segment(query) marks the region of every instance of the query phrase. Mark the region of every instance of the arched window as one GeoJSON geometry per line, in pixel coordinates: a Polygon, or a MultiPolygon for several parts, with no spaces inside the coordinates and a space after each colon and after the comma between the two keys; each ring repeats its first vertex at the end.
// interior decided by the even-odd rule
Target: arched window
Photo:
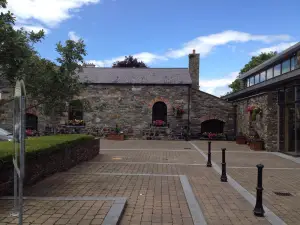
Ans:
{"type": "Polygon", "coordinates": [[[81,101],[79,100],[74,100],[69,103],[69,110],[68,117],[69,121],[80,120],[80,121],[83,120],[83,106],[81,101]]]}
{"type": "Polygon", "coordinates": [[[157,102],[153,105],[152,110],[152,121],[162,120],[163,121],[166,123],[167,123],[167,105],[163,102],[157,102]]]}
{"type": "Polygon", "coordinates": [[[201,133],[207,132],[216,133],[223,133],[224,128],[224,124],[226,124],[222,121],[217,119],[210,119],[212,120],[207,120],[201,123],[201,133]]]}
{"type": "Polygon", "coordinates": [[[38,117],[35,115],[30,113],[26,113],[26,129],[35,130],[37,131],[38,129],[38,117]]]}

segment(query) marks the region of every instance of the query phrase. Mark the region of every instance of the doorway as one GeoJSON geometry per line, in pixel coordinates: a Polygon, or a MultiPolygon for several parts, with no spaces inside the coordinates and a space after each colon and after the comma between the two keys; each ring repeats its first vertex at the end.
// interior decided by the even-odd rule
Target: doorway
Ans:
{"type": "Polygon", "coordinates": [[[157,102],[153,105],[152,110],[152,121],[161,120],[165,122],[166,124],[167,122],[167,105],[163,102],[157,102]]]}

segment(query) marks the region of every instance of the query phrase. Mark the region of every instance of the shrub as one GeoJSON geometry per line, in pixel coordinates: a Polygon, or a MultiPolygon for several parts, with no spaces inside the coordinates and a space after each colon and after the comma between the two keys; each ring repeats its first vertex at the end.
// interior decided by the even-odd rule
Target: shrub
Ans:
{"type": "MultiPolygon", "coordinates": [[[[26,157],[34,156],[34,155],[43,153],[47,153],[59,150],[64,149],[64,146],[76,144],[83,141],[94,139],[94,137],[89,135],[77,134],[68,134],[66,135],[56,135],[37,137],[29,137],[29,138],[25,140],[25,145],[26,157]]],[[[13,142],[4,141],[0,141],[0,159],[4,161],[11,159],[13,154],[14,154],[14,149],[13,151],[14,146],[13,142]]]]}

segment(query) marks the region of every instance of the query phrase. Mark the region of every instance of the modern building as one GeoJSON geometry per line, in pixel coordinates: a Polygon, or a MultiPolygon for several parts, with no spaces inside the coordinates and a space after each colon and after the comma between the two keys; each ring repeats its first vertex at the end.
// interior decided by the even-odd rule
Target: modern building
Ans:
{"type": "Polygon", "coordinates": [[[236,133],[242,132],[245,135],[250,135],[254,132],[257,132],[260,138],[264,140],[266,150],[283,152],[294,155],[300,155],[300,42],[280,53],[258,66],[239,76],[241,86],[241,90],[235,93],[229,94],[222,98],[232,103],[236,109],[236,133]],[[253,106],[258,110],[254,113],[261,112],[253,116],[253,106]]]}

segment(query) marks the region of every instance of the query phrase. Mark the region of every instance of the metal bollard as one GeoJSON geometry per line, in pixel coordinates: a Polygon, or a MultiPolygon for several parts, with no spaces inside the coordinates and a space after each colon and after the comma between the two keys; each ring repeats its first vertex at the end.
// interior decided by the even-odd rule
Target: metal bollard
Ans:
{"type": "Polygon", "coordinates": [[[208,156],[207,167],[212,167],[211,158],[211,141],[209,141],[208,144],[208,156]]]}
{"type": "Polygon", "coordinates": [[[257,165],[258,170],[257,185],[257,189],[256,187],[257,192],[256,197],[256,203],[255,207],[253,211],[255,216],[262,217],[263,217],[265,212],[263,208],[262,199],[262,194],[263,190],[262,183],[262,171],[264,167],[264,165],[260,164],[257,165]]]}
{"type": "Polygon", "coordinates": [[[227,182],[226,168],[225,155],[226,148],[222,148],[222,169],[221,182],[227,182]]]}

